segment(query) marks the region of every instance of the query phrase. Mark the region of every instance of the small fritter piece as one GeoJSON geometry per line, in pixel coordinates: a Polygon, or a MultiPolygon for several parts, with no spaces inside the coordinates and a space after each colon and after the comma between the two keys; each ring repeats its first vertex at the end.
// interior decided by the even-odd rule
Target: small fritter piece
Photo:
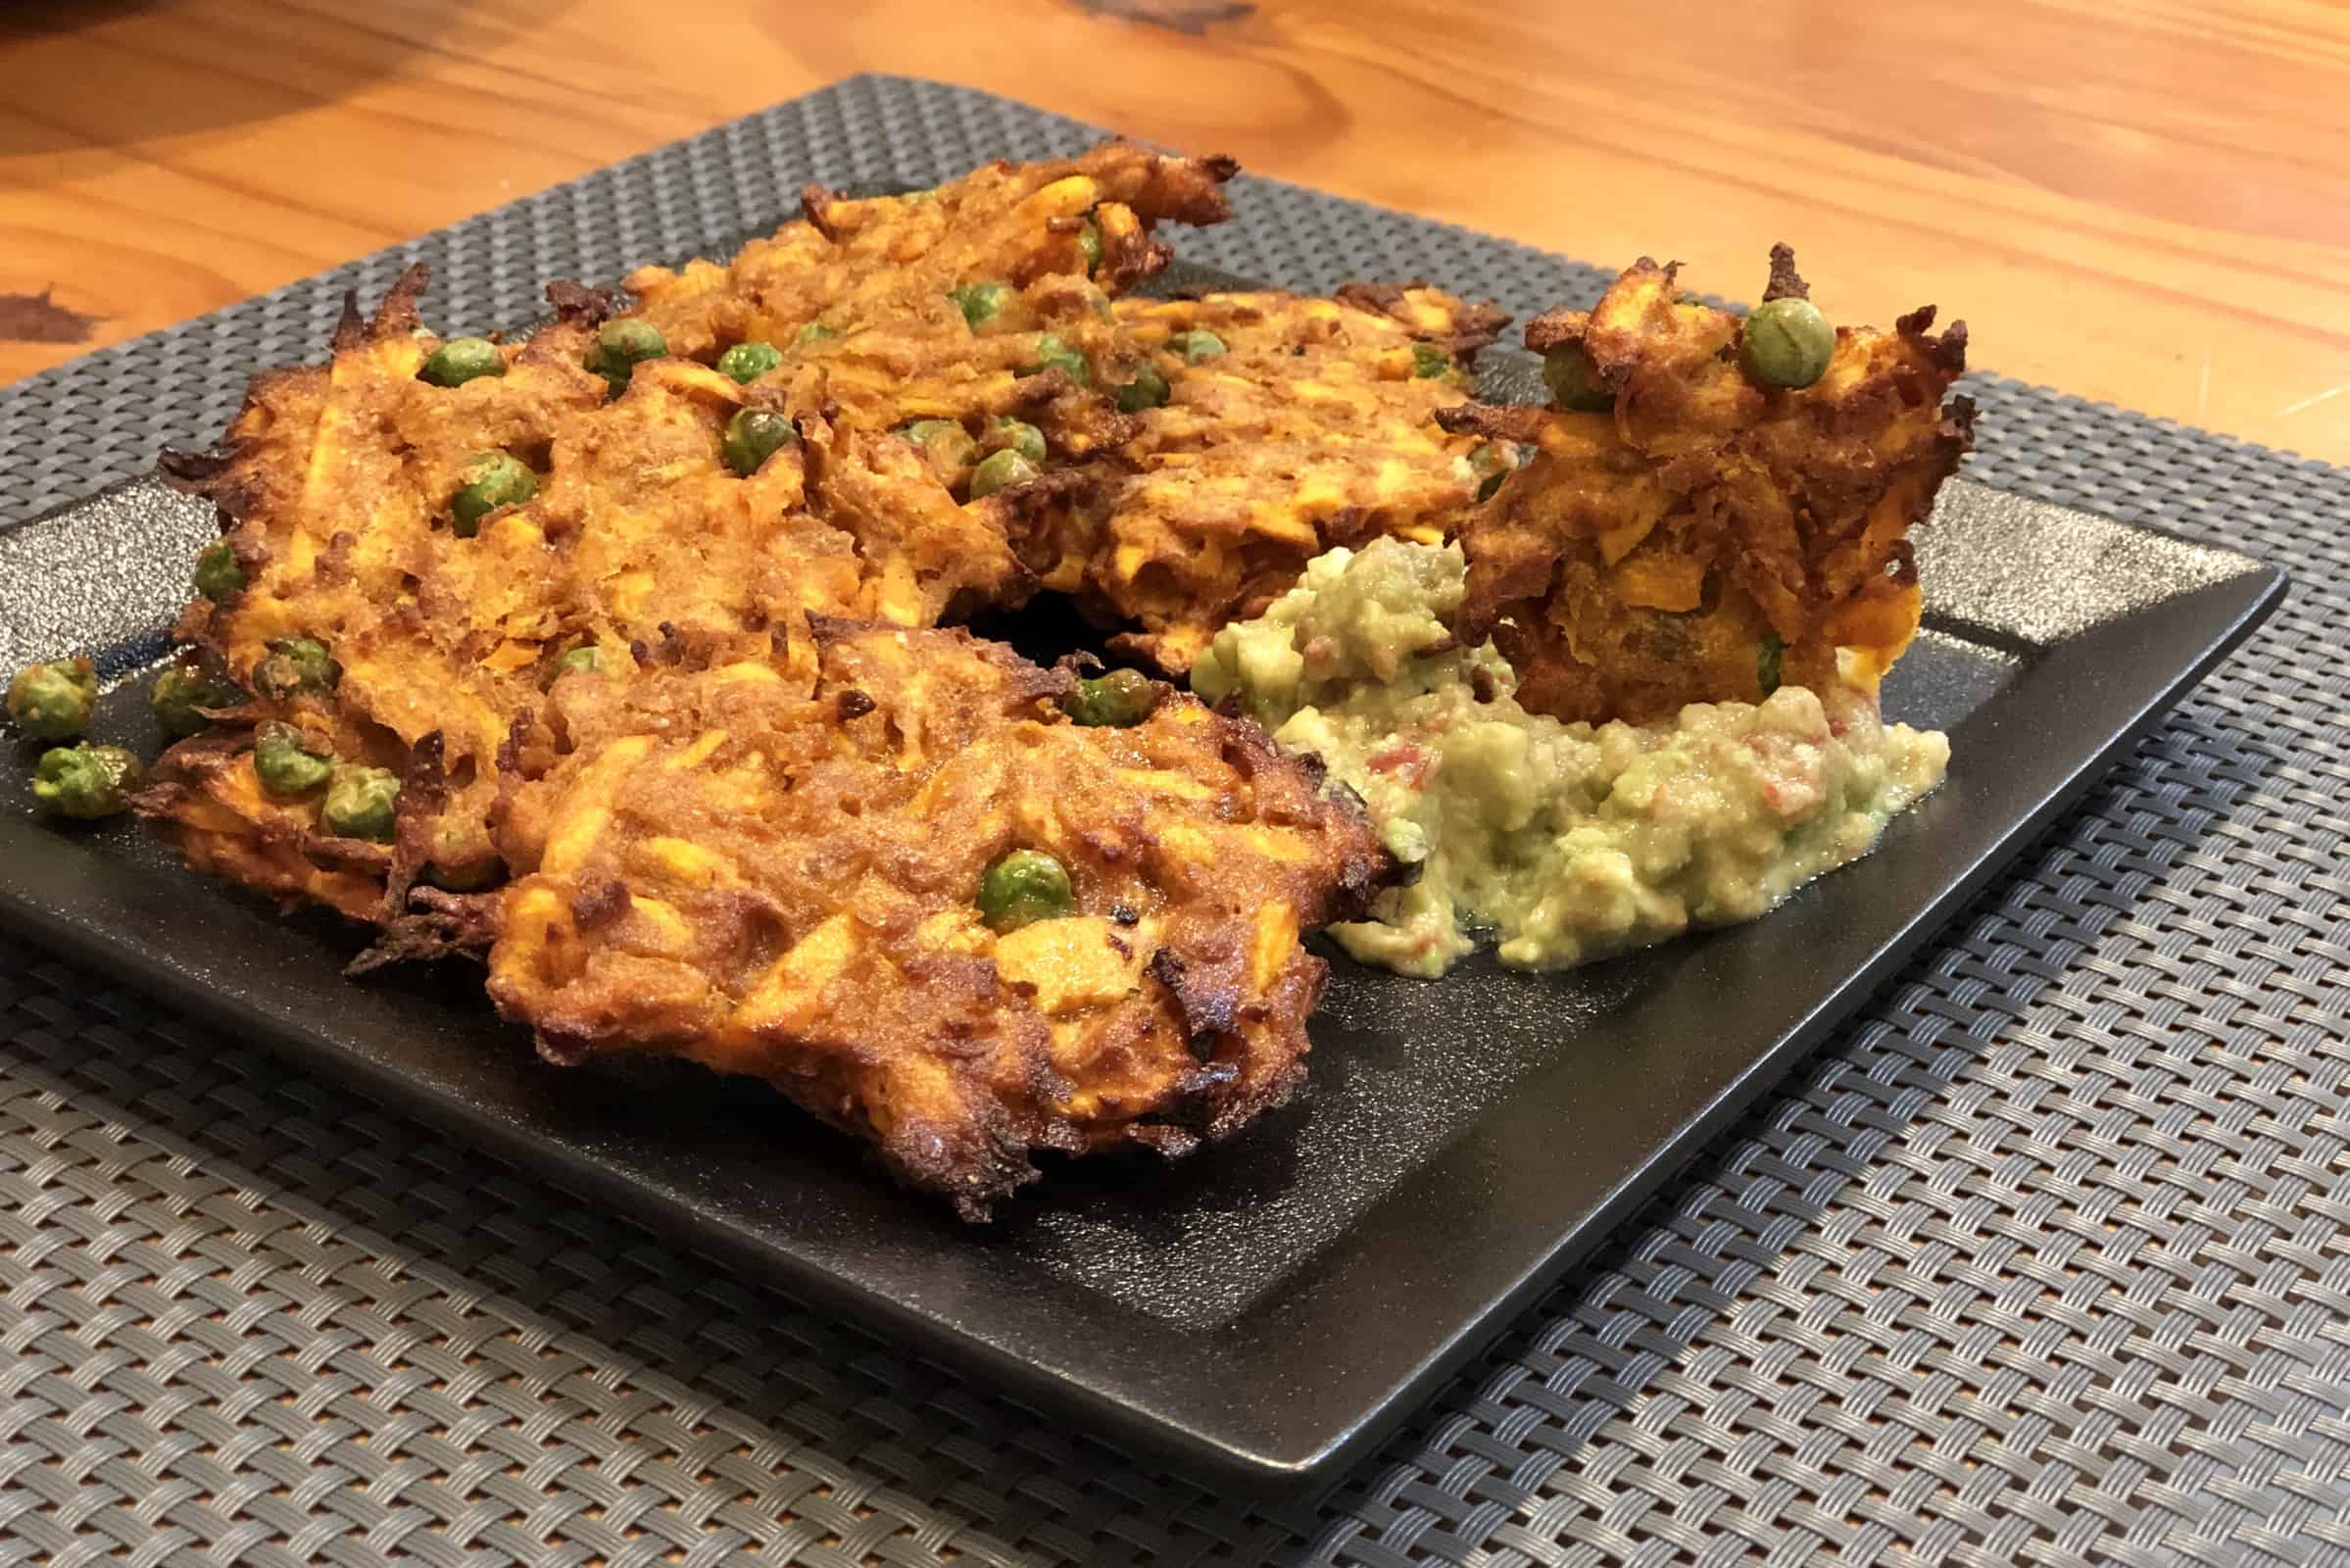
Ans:
{"type": "Polygon", "coordinates": [[[1455,525],[1503,460],[1473,435],[1448,435],[1435,416],[1466,401],[1469,361],[1507,321],[1501,313],[1415,282],[1404,286],[1352,285],[1327,300],[1274,292],[1213,294],[1191,300],[1120,302],[1117,319],[1151,354],[1166,389],[1163,405],[1141,410],[1142,430],[1115,455],[1127,472],[1020,547],[1046,585],[1084,593],[1104,616],[1141,625],[1117,643],[1172,672],[1183,672],[1225,623],[1261,612],[1320,552],[1385,535],[1437,543],[1455,525]]]}
{"type": "Polygon", "coordinates": [[[878,432],[928,418],[982,422],[1011,415],[1044,428],[1056,453],[1075,456],[1125,437],[1112,416],[1130,359],[1109,318],[1109,298],[1161,270],[1171,253],[1151,231],[1162,220],[1214,224],[1229,216],[1222,186],[1236,171],[1228,158],[1175,159],[1113,141],[1074,159],[989,165],[932,190],[851,200],[815,184],[803,191],[803,218],[747,246],[729,263],[640,269],[624,281],[639,303],[632,317],[658,330],[673,355],[735,366],[789,388],[794,411],[821,408],[860,429],[878,432]]]}
{"type": "Polygon", "coordinates": [[[1075,159],[994,163],[929,190],[853,200],[814,183],[802,190],[802,216],[767,238],[752,241],[727,265],[696,260],[677,270],[648,266],[628,275],[624,284],[640,303],[637,315],[661,332],[672,353],[699,359],[750,340],[784,346],[810,325],[839,327],[835,315],[867,321],[874,314],[855,306],[858,299],[896,292],[901,278],[923,276],[945,290],[968,283],[998,283],[1015,291],[1048,274],[1093,275],[1105,288],[1119,292],[1162,270],[1172,252],[1151,232],[1159,220],[1210,225],[1230,217],[1223,186],[1238,170],[1229,158],[1171,158],[1126,142],[1110,141],[1075,159]]]}
{"type": "Polygon", "coordinates": [[[331,836],[320,828],[323,790],[287,798],[272,796],[262,784],[255,768],[250,730],[231,730],[183,741],[167,752],[133,804],[143,815],[158,821],[194,869],[229,879],[272,897],[288,909],[308,901],[322,904],[357,921],[377,919],[392,862],[391,851],[380,843],[331,836]]]}
{"type": "Polygon", "coordinates": [[[821,621],[821,686],[798,697],[763,662],[563,685],[542,737],[569,740],[521,764],[539,775],[514,788],[500,845],[522,875],[507,890],[488,989],[504,1013],[531,1025],[551,1060],[650,1050],[766,1079],[822,1119],[873,1141],[902,1181],[946,1194],[973,1220],[1035,1175],[1032,1150],[1085,1152],[1138,1144],[1171,1155],[1231,1133],[1296,1086],[1326,966],[1299,947],[1299,936],[1359,907],[1390,865],[1355,802],[1324,797],[1318,771],[1280,756],[1262,730],[1168,691],[1130,727],[1077,725],[1060,709],[1078,683],[958,630],[903,631],[821,621]]]}
{"type": "MultiPolygon", "coordinates": [[[[1907,531],[1923,519],[1970,442],[1973,404],[1945,396],[1964,368],[1965,324],[1934,334],[1932,306],[1899,319],[1894,333],[1845,326],[1812,346],[1775,342],[1758,369],[1738,317],[1676,294],[1676,268],[1642,259],[1613,284],[1592,312],[1549,312],[1527,326],[1527,345],[1546,354],[1554,394],[1579,406],[1542,410],[1467,406],[1439,415],[1449,429],[1529,443],[1536,453],[1462,528],[1469,587],[1456,626],[1464,637],[1491,638],[1519,673],[1522,704],[1566,720],[1656,720],[1694,701],[1757,701],[1782,682],[1819,688],[1839,680],[1871,693],[1916,632],[1921,603],[1907,531]]],[[[1790,250],[1775,249],[1769,301],[1806,298],[1790,250]]]]}

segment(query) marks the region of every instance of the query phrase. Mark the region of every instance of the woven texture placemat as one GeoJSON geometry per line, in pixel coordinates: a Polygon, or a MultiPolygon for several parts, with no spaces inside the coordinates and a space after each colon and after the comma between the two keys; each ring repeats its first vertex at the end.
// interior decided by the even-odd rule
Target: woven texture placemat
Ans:
{"type": "MultiPolygon", "coordinates": [[[[16,939],[0,943],[0,1563],[710,1564],[742,1553],[796,1564],[1542,1563],[2280,1563],[2350,1556],[2350,1193],[2345,1191],[2350,778],[2350,473],[2012,383],[1981,377],[1983,481],[2255,552],[2298,577],[2278,614],[1853,1023],[1326,1499],[1251,1506],[1143,1465],[740,1278],[16,939]]],[[[0,526],[144,470],[164,444],[205,444],[229,418],[250,367],[317,357],[346,287],[377,291],[412,258],[435,263],[430,318],[451,331],[531,318],[543,280],[720,248],[790,211],[802,180],[932,180],[990,157],[1070,151],[1093,131],[973,91],[870,76],[844,83],[307,281],[0,390],[0,526]]],[[[1175,237],[1188,257],[1302,286],[1422,273],[1525,314],[1595,295],[1603,274],[1513,244],[1266,181],[1243,180],[1231,225],[1175,237]]]]}

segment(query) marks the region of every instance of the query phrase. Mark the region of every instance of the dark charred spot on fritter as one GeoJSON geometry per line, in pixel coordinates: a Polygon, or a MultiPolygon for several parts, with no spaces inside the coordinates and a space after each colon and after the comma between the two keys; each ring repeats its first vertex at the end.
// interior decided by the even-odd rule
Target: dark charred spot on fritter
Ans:
{"type": "Polygon", "coordinates": [[[1769,303],[1783,298],[1809,299],[1808,285],[1796,270],[1794,253],[1790,245],[1780,241],[1771,248],[1769,280],[1762,297],[1762,303],[1769,303]]]}
{"type": "Polygon", "coordinates": [[[631,907],[633,901],[627,885],[614,875],[583,877],[571,901],[570,911],[577,927],[583,931],[591,931],[622,916],[631,907]]]}

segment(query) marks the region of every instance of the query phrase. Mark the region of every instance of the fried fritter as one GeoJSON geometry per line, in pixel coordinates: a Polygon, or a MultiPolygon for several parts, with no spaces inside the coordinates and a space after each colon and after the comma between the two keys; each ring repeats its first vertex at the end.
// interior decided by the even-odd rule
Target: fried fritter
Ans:
{"type": "MultiPolygon", "coordinates": [[[[1800,390],[1760,384],[1739,369],[1740,318],[1676,294],[1676,268],[1643,259],[1618,278],[1591,312],[1549,312],[1527,326],[1529,348],[1584,353],[1594,391],[1614,404],[1602,413],[1468,406],[1438,415],[1451,429],[1530,443],[1535,453],[1461,528],[1469,584],[1457,625],[1462,636],[1491,637],[1520,674],[1519,701],[1566,720],[1660,719],[1694,701],[1756,701],[1782,681],[1818,688],[1837,680],[1871,692],[1916,632],[1921,601],[1906,531],[1923,519],[1971,440],[1972,403],[1945,395],[1964,368],[1965,324],[1934,334],[1932,306],[1900,318],[1893,333],[1839,327],[1825,374],[1800,390]]],[[[1805,297],[1790,251],[1775,250],[1770,299],[1805,297]]]]}
{"type": "MultiPolygon", "coordinates": [[[[199,598],[183,615],[178,635],[215,652],[248,689],[274,647],[293,637],[321,642],[341,668],[336,686],[258,706],[251,716],[298,718],[342,758],[399,769],[425,736],[439,735],[449,780],[442,836],[463,864],[484,858],[498,754],[514,719],[585,649],[607,663],[775,656],[811,678],[807,615],[826,612],[919,624],[1026,597],[1031,585],[1005,535],[1016,498],[961,507],[907,443],[802,415],[792,438],[746,478],[726,463],[723,432],[738,411],[767,408],[769,395],[688,360],[641,364],[619,397],[582,364],[605,303],[590,291],[557,286],[558,318],[522,344],[500,348],[505,370],[445,388],[417,377],[434,342],[416,333],[419,268],[405,276],[368,322],[347,312],[330,365],[259,376],[220,458],[178,462],[178,479],[220,505],[244,586],[220,604],[199,598]],[[532,473],[535,492],[465,524],[454,502],[482,453],[506,454],[532,473]]],[[[283,810],[252,816],[245,837],[275,831],[283,810]]],[[[163,794],[159,808],[192,810],[190,795],[163,794]]]]}
{"type": "Polygon", "coordinates": [[[800,697],[764,662],[565,683],[511,795],[500,843],[516,870],[491,957],[490,995],[559,1062],[617,1051],[656,1051],[768,1080],[823,1119],[872,1140],[901,1180],[949,1195],[969,1218],[1036,1176],[1030,1152],[1145,1146],[1172,1155],[1230,1133],[1296,1086],[1325,967],[1298,937],[1361,906],[1390,864],[1355,802],[1324,797],[1318,771],[1279,756],[1262,730],[1169,692],[1132,728],[1076,726],[1055,704],[1075,682],[959,630],[907,631],[819,621],[820,686],[800,697]],[[974,902],[989,866],[1015,849],[1050,853],[1068,872],[1074,911],[999,933],[974,902]]]}
{"type": "Polygon", "coordinates": [[[1119,302],[1117,320],[1153,359],[1169,389],[1165,404],[1140,414],[1141,430],[1115,453],[1116,475],[1020,546],[1046,585],[1083,593],[1104,619],[1140,624],[1116,643],[1180,674],[1225,623],[1262,612],[1321,551],[1387,535],[1437,543],[1457,523],[1494,469],[1479,437],[1446,433],[1435,415],[1466,401],[1467,364],[1507,319],[1500,312],[1418,284],[1347,287],[1331,300],[1272,292],[1211,294],[1194,299],[1119,302]]]}
{"type": "Polygon", "coordinates": [[[928,191],[850,200],[815,184],[803,191],[803,218],[743,249],[730,263],[641,269],[624,281],[640,303],[633,315],[661,331],[671,353],[709,363],[736,344],[764,342],[783,355],[763,378],[784,386],[794,411],[818,408],[859,429],[882,432],[921,418],[968,421],[1016,416],[1044,429],[1056,454],[1074,458],[1125,438],[1114,396],[1135,359],[1110,317],[1109,297],[1159,271],[1171,252],[1151,231],[1158,222],[1220,223],[1229,214],[1222,187],[1236,170],[1229,159],[1168,157],[1113,141],[1074,159],[987,166],[928,191]],[[1062,363],[1040,338],[1048,334],[1076,360],[1062,363]]]}

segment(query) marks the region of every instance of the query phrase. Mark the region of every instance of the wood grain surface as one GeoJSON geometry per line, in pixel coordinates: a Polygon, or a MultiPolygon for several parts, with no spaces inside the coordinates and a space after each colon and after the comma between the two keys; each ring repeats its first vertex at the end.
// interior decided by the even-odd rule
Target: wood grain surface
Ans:
{"type": "Polygon", "coordinates": [[[1229,151],[1251,169],[1613,264],[1644,252],[1685,260],[1692,285],[1751,300],[1772,239],[1790,239],[1831,315],[1879,322],[1927,300],[1970,320],[1980,366],[2335,462],[2350,462],[2350,8],[2283,0],[1894,0],[1473,6],[1429,0],[1027,0],[641,5],[618,0],[381,0],[375,4],[16,0],[0,9],[0,381],[235,300],[861,70],[972,83],[1193,151],[1229,151]]]}

